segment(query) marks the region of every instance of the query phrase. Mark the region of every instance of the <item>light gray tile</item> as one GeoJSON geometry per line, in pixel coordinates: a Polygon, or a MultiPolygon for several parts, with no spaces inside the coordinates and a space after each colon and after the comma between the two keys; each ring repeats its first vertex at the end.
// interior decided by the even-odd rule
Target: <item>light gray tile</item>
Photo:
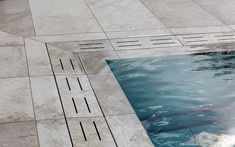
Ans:
{"type": "Polygon", "coordinates": [[[107,39],[106,35],[102,32],[103,33],[93,33],[77,34],[60,35],[41,36],[29,37],[27,38],[30,39],[31,39],[43,42],[50,43],[58,42],[75,41],[79,41],[92,40],[107,39]]]}
{"type": "Polygon", "coordinates": [[[27,66],[26,61],[25,50],[23,46],[18,46],[16,47],[0,47],[0,67],[1,69],[0,73],[0,77],[13,77],[24,76],[28,76],[27,66]]]}
{"type": "Polygon", "coordinates": [[[191,0],[176,0],[178,1],[172,0],[141,0],[154,14],[154,15],[158,17],[160,21],[168,27],[172,28],[173,27],[198,27],[205,26],[222,25],[222,22],[221,22],[211,15],[191,0]]]}
{"type": "Polygon", "coordinates": [[[80,53],[79,56],[81,60],[87,74],[92,74],[105,73],[112,72],[107,64],[106,60],[111,59],[116,59],[118,58],[117,54],[113,51],[99,51],[95,52],[85,53],[80,53]]]}
{"type": "Polygon", "coordinates": [[[77,54],[73,52],[56,47],[49,45],[48,46],[49,54],[55,74],[84,74],[84,72],[81,64],[77,54]]]}
{"type": "Polygon", "coordinates": [[[98,32],[102,32],[102,31],[95,19],[90,12],[88,8],[83,0],[43,0],[37,1],[39,0],[29,0],[33,18],[35,26],[36,34],[39,35],[49,35],[79,33],[98,32]]]}
{"type": "Polygon", "coordinates": [[[75,147],[114,147],[116,146],[110,132],[106,123],[103,117],[94,117],[90,118],[78,118],[68,119],[69,128],[70,128],[73,141],[75,147]],[[84,133],[83,135],[82,129],[83,129],[84,133]]]}
{"type": "Polygon", "coordinates": [[[135,114],[128,114],[130,115],[126,115],[110,116],[106,117],[109,125],[116,141],[118,145],[118,146],[131,147],[139,146],[142,147],[153,147],[153,145],[150,140],[142,125],[135,114]]]}
{"type": "Polygon", "coordinates": [[[30,76],[47,75],[52,75],[52,71],[48,55],[47,50],[45,43],[42,43],[37,41],[26,39],[25,38],[25,43],[27,56],[29,72],[30,76]]]}
{"type": "Polygon", "coordinates": [[[170,28],[170,31],[176,35],[191,34],[206,33],[214,33],[225,32],[229,32],[233,31],[232,29],[227,26],[210,26],[206,27],[201,27],[185,28],[170,28]]]}
{"type": "Polygon", "coordinates": [[[87,40],[85,41],[77,41],[61,42],[56,42],[51,44],[51,45],[56,46],[63,49],[74,52],[78,53],[85,52],[99,51],[106,50],[113,50],[112,46],[111,45],[109,40],[87,40]]]}
{"type": "Polygon", "coordinates": [[[84,75],[66,75],[62,76],[56,76],[59,89],[63,104],[66,116],[69,117],[85,117],[98,116],[102,116],[102,114],[98,104],[95,96],[93,92],[87,77],[84,75]]]}
{"type": "Polygon", "coordinates": [[[166,29],[159,29],[157,30],[143,30],[129,31],[113,32],[108,32],[106,33],[109,39],[123,38],[136,37],[145,37],[156,36],[160,36],[171,35],[171,33],[166,29]]]}
{"type": "Polygon", "coordinates": [[[28,2],[28,0],[1,0],[0,3],[0,30],[8,32],[19,35],[26,36],[34,36],[34,30],[28,2]]]}
{"type": "Polygon", "coordinates": [[[88,4],[95,16],[98,20],[105,32],[114,31],[121,31],[134,30],[155,29],[164,28],[164,26],[160,23],[158,19],[151,14],[139,1],[133,0],[98,0],[100,1],[94,0],[86,0],[88,4]]]}
{"type": "Polygon", "coordinates": [[[16,46],[23,46],[24,44],[23,37],[21,37],[7,33],[0,31],[0,47],[16,46]]]}
{"type": "Polygon", "coordinates": [[[37,120],[48,119],[53,119],[62,118],[64,117],[61,104],[60,105],[60,101],[58,93],[53,76],[41,76],[37,77],[32,77],[30,78],[32,90],[33,99],[35,114],[37,116],[35,116],[37,120]]]}
{"type": "Polygon", "coordinates": [[[72,147],[68,132],[64,119],[57,119],[55,120],[48,120],[38,121],[37,123],[39,142],[41,147],[72,147]]]}
{"type": "Polygon", "coordinates": [[[1,147],[38,147],[37,133],[36,126],[34,121],[30,121],[28,122],[24,122],[10,123],[0,124],[0,143],[1,147]]]}
{"type": "Polygon", "coordinates": [[[32,101],[30,90],[29,79],[27,78],[2,78],[0,81],[1,88],[0,89],[1,96],[0,97],[0,122],[8,122],[23,121],[30,120],[34,119],[34,117],[32,101]]]}
{"type": "Polygon", "coordinates": [[[213,15],[217,17],[217,18],[221,20],[225,23],[231,25],[235,24],[235,19],[234,17],[235,13],[234,4],[235,6],[235,1],[233,0],[215,0],[195,0],[195,2],[196,2],[208,11],[213,15]]]}
{"type": "Polygon", "coordinates": [[[126,97],[118,83],[112,73],[105,73],[107,74],[97,75],[90,75],[89,78],[91,82],[93,88],[98,100],[105,115],[112,115],[125,114],[134,113],[134,112],[126,97]]]}

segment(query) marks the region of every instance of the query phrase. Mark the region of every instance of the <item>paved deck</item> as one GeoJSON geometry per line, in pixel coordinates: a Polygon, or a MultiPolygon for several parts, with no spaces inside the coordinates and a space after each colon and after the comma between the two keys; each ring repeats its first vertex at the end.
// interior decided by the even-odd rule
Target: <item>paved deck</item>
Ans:
{"type": "Polygon", "coordinates": [[[151,142],[116,80],[105,60],[109,59],[160,56],[189,53],[205,50],[235,49],[235,0],[229,0],[99,0],[0,0],[0,81],[1,85],[0,92],[0,147],[7,147],[116,147],[144,147],[153,146],[151,142]]]}

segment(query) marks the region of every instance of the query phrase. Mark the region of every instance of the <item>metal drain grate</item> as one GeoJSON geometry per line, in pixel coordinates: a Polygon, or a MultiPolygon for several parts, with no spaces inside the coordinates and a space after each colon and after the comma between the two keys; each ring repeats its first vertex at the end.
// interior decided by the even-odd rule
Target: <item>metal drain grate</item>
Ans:
{"type": "Polygon", "coordinates": [[[115,144],[110,133],[105,121],[103,117],[98,117],[94,118],[77,118],[69,119],[68,122],[71,133],[74,143],[75,146],[78,146],[82,144],[85,146],[100,146],[115,147],[115,144]]]}
{"type": "Polygon", "coordinates": [[[98,116],[102,116],[100,109],[94,94],[87,78],[85,75],[59,75],[61,76],[56,76],[59,90],[61,95],[62,102],[65,109],[65,113],[67,117],[79,117],[98,116]]]}
{"type": "Polygon", "coordinates": [[[166,36],[162,37],[154,37],[136,38],[132,38],[116,39],[112,39],[111,42],[115,49],[118,50],[133,49],[150,48],[168,47],[178,46],[182,46],[180,42],[178,41],[176,37],[172,36],[166,36]]]}
{"type": "Polygon", "coordinates": [[[66,50],[78,53],[83,52],[95,51],[104,50],[112,50],[112,47],[109,41],[110,40],[88,40],[84,41],[78,41],[62,42],[58,42],[52,43],[52,45],[62,48],[66,50]]]}

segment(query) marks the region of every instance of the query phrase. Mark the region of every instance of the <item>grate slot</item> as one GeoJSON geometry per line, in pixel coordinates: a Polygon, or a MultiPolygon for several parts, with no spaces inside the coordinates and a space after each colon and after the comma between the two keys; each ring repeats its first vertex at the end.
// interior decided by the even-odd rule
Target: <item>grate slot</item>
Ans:
{"type": "Polygon", "coordinates": [[[93,123],[96,130],[96,132],[98,136],[99,140],[101,140],[101,138],[98,130],[96,124],[94,120],[93,123]]]}
{"type": "Polygon", "coordinates": [[[75,70],[74,65],[71,59],[70,58],[70,63],[72,67],[73,70],[75,70]]]}
{"type": "Polygon", "coordinates": [[[216,35],[213,37],[233,37],[235,35],[231,34],[226,34],[222,35],[216,35]]]}
{"type": "Polygon", "coordinates": [[[183,37],[183,39],[201,39],[205,37],[202,36],[194,36],[190,37],[183,37]]]}
{"type": "Polygon", "coordinates": [[[71,88],[67,77],[66,76],[66,81],[69,91],[71,91],[71,88]]]}
{"type": "Polygon", "coordinates": [[[221,38],[217,40],[220,41],[230,41],[231,39],[231,41],[235,39],[235,38],[221,38]]]}
{"type": "Polygon", "coordinates": [[[95,45],[99,45],[104,44],[99,42],[97,43],[81,43],[78,45],[84,46],[95,45]]]}
{"type": "Polygon", "coordinates": [[[117,47],[126,47],[137,46],[141,46],[141,44],[135,44],[131,45],[121,45],[117,47]]]}
{"type": "Polygon", "coordinates": [[[89,113],[91,113],[88,103],[86,97],[84,97],[85,102],[89,113]]]}
{"type": "Polygon", "coordinates": [[[201,42],[207,42],[209,40],[193,40],[189,41],[185,41],[188,43],[201,42]]]}
{"type": "Polygon", "coordinates": [[[172,38],[161,38],[157,39],[150,39],[150,41],[165,41],[172,40],[172,38]]]}
{"type": "Polygon", "coordinates": [[[80,90],[83,91],[83,89],[80,81],[78,77],[77,76],[77,80],[79,85],[80,90]]]}
{"type": "Polygon", "coordinates": [[[80,122],[80,126],[83,134],[84,140],[87,141],[86,135],[83,128],[82,122],[80,122]]]}
{"type": "Polygon", "coordinates": [[[84,47],[79,49],[82,49],[80,50],[91,49],[104,49],[106,47],[84,47]]]}
{"type": "Polygon", "coordinates": [[[59,59],[62,70],[64,70],[64,67],[61,59],[59,59]]]}
{"type": "Polygon", "coordinates": [[[118,41],[115,43],[134,43],[135,41],[135,43],[140,41],[138,40],[130,40],[128,41],[118,41]]]}
{"type": "Polygon", "coordinates": [[[157,45],[170,44],[175,44],[175,42],[163,42],[161,43],[153,43],[153,45],[157,45]]]}
{"type": "Polygon", "coordinates": [[[75,101],[73,97],[72,96],[72,100],[75,110],[75,112],[78,113],[77,107],[75,101]]]}

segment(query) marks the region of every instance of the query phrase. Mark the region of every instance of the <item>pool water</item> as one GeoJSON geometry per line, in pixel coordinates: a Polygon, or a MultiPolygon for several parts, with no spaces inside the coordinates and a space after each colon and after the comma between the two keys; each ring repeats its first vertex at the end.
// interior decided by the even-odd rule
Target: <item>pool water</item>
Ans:
{"type": "Polygon", "coordinates": [[[135,111],[138,117],[155,146],[160,147],[195,147],[199,146],[212,147],[235,147],[235,51],[224,51],[222,52],[215,52],[199,53],[183,55],[174,55],[162,57],[141,58],[127,59],[119,59],[107,61],[111,69],[135,111]]]}

